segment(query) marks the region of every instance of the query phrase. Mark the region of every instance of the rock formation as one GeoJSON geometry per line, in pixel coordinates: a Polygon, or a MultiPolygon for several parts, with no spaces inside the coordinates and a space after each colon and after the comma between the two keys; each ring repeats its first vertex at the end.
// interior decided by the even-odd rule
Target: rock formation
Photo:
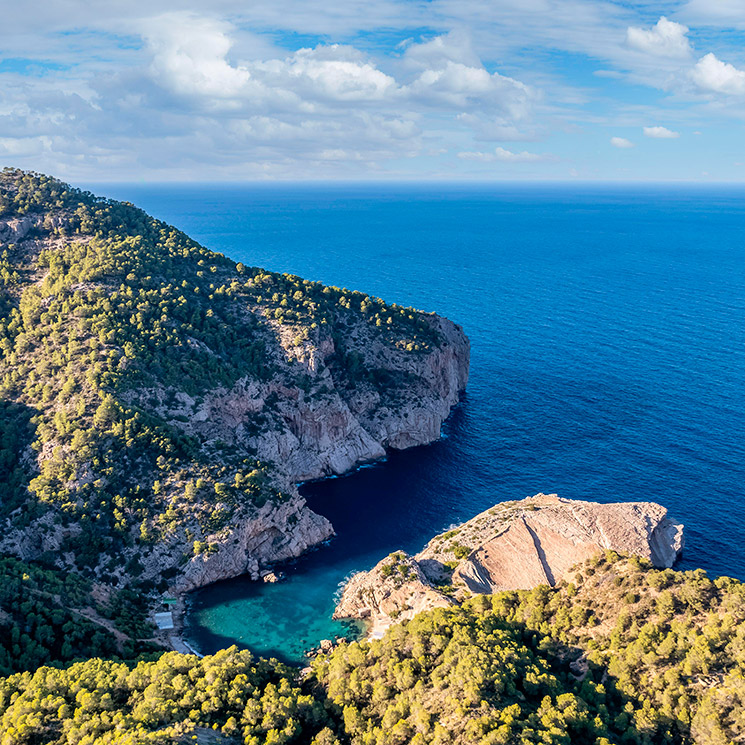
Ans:
{"type": "Polygon", "coordinates": [[[417,561],[403,552],[397,552],[389,555],[368,572],[361,572],[353,576],[346,585],[341,599],[334,614],[334,618],[357,618],[367,622],[370,635],[374,638],[379,638],[394,619],[398,621],[408,620],[421,611],[450,605],[453,601],[434,588],[417,561]]]}
{"type": "Polygon", "coordinates": [[[384,559],[373,570],[355,575],[346,586],[334,617],[369,619],[373,632],[378,632],[397,619],[409,618],[420,610],[447,604],[470,593],[492,593],[504,590],[527,589],[543,584],[556,585],[570,567],[603,550],[633,554],[648,559],[657,567],[671,567],[683,549],[683,526],[670,520],[664,507],[650,502],[604,504],[563,499],[555,495],[540,494],[520,501],[500,503],[463,524],[432,539],[422,551],[413,558],[401,552],[384,559]]]}

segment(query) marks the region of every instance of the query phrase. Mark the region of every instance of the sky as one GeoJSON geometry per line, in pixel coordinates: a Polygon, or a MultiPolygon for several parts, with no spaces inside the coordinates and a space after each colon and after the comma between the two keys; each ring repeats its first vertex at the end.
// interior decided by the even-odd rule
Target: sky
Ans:
{"type": "Polygon", "coordinates": [[[745,182],[745,0],[628,1],[594,0],[311,0],[183,0],[177,4],[160,0],[37,0],[33,3],[0,0],[0,164],[45,172],[70,181],[111,182],[306,180],[537,180],[745,182]]]}

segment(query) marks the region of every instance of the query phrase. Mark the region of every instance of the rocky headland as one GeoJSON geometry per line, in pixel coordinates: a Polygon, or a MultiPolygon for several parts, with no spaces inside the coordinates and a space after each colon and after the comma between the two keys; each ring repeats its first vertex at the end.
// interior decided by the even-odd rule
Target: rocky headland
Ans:
{"type": "Polygon", "coordinates": [[[182,593],[241,573],[257,578],[273,563],[293,558],[334,534],[330,522],[310,510],[296,488],[298,482],[345,473],[366,462],[382,458],[387,451],[431,443],[467,385],[470,345],[461,327],[437,315],[387,303],[372,296],[243,265],[211,251],[130,204],[103,199],[42,175],[7,169],[0,174],[0,389],[3,405],[0,434],[13,469],[0,502],[0,552],[82,572],[114,589],[134,584],[148,592],[182,593]]]}
{"type": "Polygon", "coordinates": [[[601,504],[593,502],[563,499],[554,494],[539,494],[522,500],[500,503],[459,526],[433,538],[422,551],[412,557],[402,552],[392,553],[369,571],[356,574],[347,584],[334,614],[336,618],[352,618],[366,620],[372,636],[379,637],[391,623],[409,619],[421,611],[449,605],[473,594],[486,594],[506,590],[529,589],[541,584],[556,585],[571,567],[605,550],[639,556],[650,560],[656,568],[671,567],[683,549],[683,526],[669,519],[666,508],[651,502],[601,504]]]}

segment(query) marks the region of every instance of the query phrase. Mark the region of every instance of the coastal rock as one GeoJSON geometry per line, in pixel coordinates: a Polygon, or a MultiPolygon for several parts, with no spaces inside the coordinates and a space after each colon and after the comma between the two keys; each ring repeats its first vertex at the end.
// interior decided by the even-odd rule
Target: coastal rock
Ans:
{"type": "MultiPolygon", "coordinates": [[[[279,505],[267,505],[242,520],[238,520],[228,535],[213,543],[216,548],[214,553],[196,555],[189,560],[172,586],[173,592],[186,592],[222,579],[247,574],[253,579],[259,579],[261,568],[297,557],[310,548],[323,542],[335,533],[329,521],[309,509],[302,497],[297,496],[279,505]]],[[[155,555],[149,563],[153,570],[157,567],[158,559],[155,555]]]]}
{"type": "MultiPolygon", "coordinates": [[[[648,559],[657,567],[671,567],[683,549],[683,526],[670,520],[664,507],[651,502],[601,504],[592,502],[562,499],[555,495],[540,494],[518,501],[500,503],[463,524],[432,539],[422,551],[413,558],[399,552],[397,562],[406,567],[413,584],[402,590],[410,607],[425,603],[434,606],[451,602],[439,587],[450,585],[449,595],[458,599],[469,593],[487,594],[505,590],[529,589],[541,584],[555,585],[572,566],[604,550],[633,554],[648,559]]],[[[398,616],[399,605],[388,599],[393,595],[391,581],[399,576],[390,570],[380,571],[391,562],[390,556],[370,571],[354,575],[344,590],[334,616],[371,619],[375,628],[386,627],[398,616]]]]}
{"type": "Polygon", "coordinates": [[[453,601],[432,587],[420,566],[414,559],[403,552],[397,552],[389,555],[368,572],[361,572],[353,576],[345,586],[342,597],[334,612],[334,618],[356,618],[364,620],[368,625],[369,634],[373,638],[379,638],[392,623],[408,620],[421,611],[450,605],[453,601]]]}
{"type": "Polygon", "coordinates": [[[332,337],[321,336],[310,346],[304,369],[316,379],[312,392],[275,381],[261,383],[249,378],[240,379],[229,391],[222,388],[209,392],[198,407],[190,397],[182,396],[182,408],[174,412],[188,420],[178,426],[191,435],[214,437],[255,452],[260,459],[279,465],[287,488],[296,483],[346,473],[362,464],[383,458],[387,449],[403,449],[433,442],[440,437],[441,426],[465,389],[469,376],[470,344],[461,327],[445,318],[430,314],[427,319],[442,341],[425,355],[406,355],[393,352],[371,335],[364,339],[365,329],[358,330],[358,344],[364,343],[368,367],[387,371],[398,383],[383,389],[366,386],[348,387],[333,371],[333,360],[336,350],[332,337]],[[272,426],[256,427],[257,418],[271,419],[272,426]]]}
{"type": "MultiPolygon", "coordinates": [[[[367,349],[370,365],[387,366],[393,373],[405,376],[406,384],[385,394],[363,387],[350,391],[336,381],[329,369],[335,346],[329,338],[317,343],[312,363],[318,380],[328,390],[324,397],[309,396],[302,389],[242,379],[229,391],[220,389],[208,394],[189,421],[180,426],[190,434],[215,436],[257,453],[259,459],[277,464],[277,478],[293,499],[283,505],[268,505],[256,515],[248,515],[225,536],[212,538],[216,553],[192,557],[172,588],[173,592],[195,589],[209,583],[243,574],[258,578],[259,568],[294,558],[333,535],[333,526],[324,518],[312,512],[298,494],[295,483],[345,473],[360,465],[384,457],[387,448],[402,449],[432,442],[440,437],[441,427],[468,382],[470,345],[460,326],[434,315],[428,317],[443,341],[427,354],[410,359],[394,355],[371,339],[367,349]],[[273,427],[264,427],[257,434],[252,426],[256,415],[265,415],[273,398],[273,427]]],[[[155,577],[159,563],[157,559],[148,563],[155,577]]],[[[183,396],[184,411],[188,411],[193,403],[183,396]]]]}

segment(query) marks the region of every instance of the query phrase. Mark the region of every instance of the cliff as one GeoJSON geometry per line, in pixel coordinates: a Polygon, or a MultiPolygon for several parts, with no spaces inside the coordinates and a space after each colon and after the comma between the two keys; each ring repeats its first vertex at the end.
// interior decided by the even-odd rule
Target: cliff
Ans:
{"type": "Polygon", "coordinates": [[[463,524],[434,538],[413,559],[400,551],[383,560],[370,571],[357,574],[347,583],[334,615],[338,618],[358,618],[370,620],[372,634],[377,634],[396,620],[409,618],[422,609],[446,605],[470,594],[488,594],[506,590],[530,589],[542,584],[555,586],[571,567],[605,550],[634,555],[650,560],[655,567],[671,567],[683,549],[683,526],[670,520],[664,507],[650,502],[604,504],[564,499],[554,495],[539,494],[519,501],[500,503],[463,524]],[[398,566],[406,567],[405,575],[396,570],[398,566]]]}
{"type": "Polygon", "coordinates": [[[395,449],[433,442],[468,381],[469,343],[460,326],[433,314],[388,303],[372,296],[243,265],[211,251],[130,204],[103,199],[42,175],[5,169],[0,178],[0,462],[9,466],[0,500],[0,551],[80,571],[117,588],[135,582],[145,589],[183,591],[245,572],[256,577],[263,566],[296,556],[333,535],[332,525],[309,509],[297,491],[296,482],[345,472],[395,449]]]}

